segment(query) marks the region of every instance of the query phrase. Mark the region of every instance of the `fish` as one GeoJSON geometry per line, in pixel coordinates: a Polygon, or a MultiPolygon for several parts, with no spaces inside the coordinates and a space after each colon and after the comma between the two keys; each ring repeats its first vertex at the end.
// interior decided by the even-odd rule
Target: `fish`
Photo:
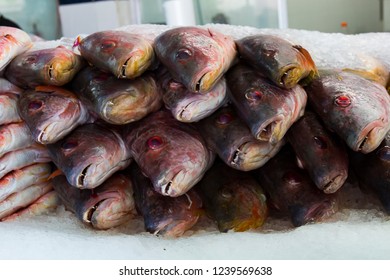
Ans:
{"type": "Polygon", "coordinates": [[[31,136],[31,132],[25,122],[21,122],[19,123],[13,123],[5,125],[0,126],[0,158],[5,154],[9,152],[28,147],[35,143],[35,142],[31,136]]]}
{"type": "Polygon", "coordinates": [[[157,56],[160,61],[168,70],[176,81],[181,82],[190,92],[198,92],[202,94],[211,90],[234,62],[237,54],[235,42],[231,37],[220,33],[210,28],[192,27],[185,26],[170,29],[160,34],[155,40],[155,51],[157,56]]]}
{"type": "Polygon", "coordinates": [[[24,189],[9,196],[4,200],[0,202],[0,221],[10,215],[14,213],[20,209],[27,207],[43,195],[47,193],[53,189],[51,181],[50,181],[38,184],[35,184],[24,189]]]}
{"type": "Polygon", "coordinates": [[[253,171],[254,176],[262,187],[263,187],[269,198],[271,206],[278,211],[289,216],[293,226],[298,227],[310,223],[320,222],[332,216],[338,210],[338,202],[336,194],[326,194],[319,190],[311,180],[306,171],[298,167],[295,160],[295,156],[291,148],[287,144],[278,154],[268,161],[265,165],[258,169],[253,171]]]}
{"type": "Polygon", "coordinates": [[[208,149],[203,139],[196,129],[188,124],[181,123],[174,119],[169,111],[163,110],[151,114],[133,125],[128,125],[124,131],[124,138],[127,146],[135,161],[139,166],[145,176],[151,180],[155,191],[166,196],[176,197],[184,194],[198,182],[212,163],[215,157],[213,152],[208,149]]]}
{"type": "Polygon", "coordinates": [[[54,211],[60,204],[60,199],[56,192],[53,190],[45,194],[40,197],[25,208],[23,208],[9,216],[6,217],[1,220],[3,222],[8,222],[13,221],[18,219],[27,218],[34,216],[44,215],[54,211]]]}
{"type": "Polygon", "coordinates": [[[231,105],[229,105],[219,109],[212,115],[198,122],[196,125],[199,131],[205,140],[209,148],[216,153],[226,164],[232,168],[243,171],[248,171],[256,169],[263,165],[278,152],[285,143],[283,139],[274,145],[269,142],[263,141],[259,141],[255,139],[248,127],[243,122],[239,117],[231,105]]]}
{"type": "Polygon", "coordinates": [[[329,132],[320,121],[316,114],[310,111],[306,111],[304,116],[295,123],[293,125],[287,133],[287,137],[289,142],[293,148],[299,162],[302,167],[307,170],[310,177],[317,187],[326,193],[333,193],[340,189],[348,177],[348,169],[349,165],[347,152],[344,144],[336,137],[329,132]]]}
{"type": "Polygon", "coordinates": [[[390,132],[389,132],[379,146],[372,153],[364,154],[357,152],[350,152],[351,164],[354,171],[358,179],[359,185],[367,190],[371,190],[380,201],[387,214],[390,215],[390,132]]]}
{"type": "Polygon", "coordinates": [[[17,94],[13,93],[0,93],[0,125],[8,124],[10,123],[21,122],[23,121],[18,112],[17,104],[19,96],[17,94]]]}
{"type": "Polygon", "coordinates": [[[77,97],[75,94],[61,87],[51,86],[39,86],[32,90],[26,90],[19,99],[18,103],[18,107],[20,115],[30,129],[33,139],[37,142],[43,144],[49,144],[54,143],[63,138],[78,126],[88,122],[90,120],[90,116],[86,107],[77,97]]]}
{"type": "Polygon", "coordinates": [[[306,49],[299,45],[294,44],[284,39],[274,35],[257,34],[255,35],[248,36],[236,41],[236,43],[240,59],[246,62],[257,69],[266,77],[272,81],[276,85],[288,89],[295,87],[299,83],[307,84],[318,75],[318,71],[314,62],[310,54],[306,49]]]}
{"type": "Polygon", "coordinates": [[[242,64],[238,64],[230,69],[226,75],[227,83],[229,88],[228,95],[242,120],[247,124],[250,129],[253,136],[260,141],[267,141],[274,145],[281,140],[293,123],[299,119],[304,113],[307,101],[307,95],[304,89],[299,85],[289,89],[284,89],[276,86],[252,68],[242,64]]]}
{"type": "Polygon", "coordinates": [[[0,94],[5,93],[21,94],[23,90],[10,82],[6,79],[2,78],[0,78],[0,94]]]}
{"type": "Polygon", "coordinates": [[[132,158],[120,134],[114,130],[97,123],[85,124],[78,127],[64,138],[54,143],[46,145],[53,162],[65,175],[70,185],[82,189],[93,189],[101,184],[113,174],[117,171],[126,168],[131,162],[132,158]]]}
{"type": "Polygon", "coordinates": [[[172,79],[170,74],[167,72],[161,77],[161,83],[163,91],[163,100],[166,108],[170,110],[175,119],[182,122],[196,122],[210,115],[220,107],[224,105],[227,102],[226,89],[227,91],[226,80],[222,77],[211,90],[203,94],[189,91],[184,85],[172,79]]]}
{"type": "Polygon", "coordinates": [[[5,198],[14,193],[21,191],[26,188],[34,184],[44,183],[49,180],[49,177],[51,173],[51,165],[48,163],[37,163],[25,167],[20,169],[14,170],[10,172],[1,179],[0,180],[0,201],[4,200],[5,198]]]}
{"type": "Polygon", "coordinates": [[[57,175],[52,178],[53,187],[66,209],[74,213],[81,222],[96,229],[104,230],[119,226],[131,220],[136,214],[132,182],[129,177],[123,174],[115,173],[100,185],[94,189],[87,189],[79,190],[68,183],[67,178],[63,175],[57,175]]]}
{"type": "Polygon", "coordinates": [[[51,161],[48,151],[46,147],[40,144],[35,144],[29,147],[10,152],[6,154],[0,158],[0,179],[2,179],[5,175],[14,170],[20,169],[27,166],[31,165],[35,163],[46,163],[51,161]]]}
{"type": "Polygon", "coordinates": [[[55,48],[50,48],[26,52],[17,56],[11,62],[7,67],[5,73],[5,77],[12,83],[21,88],[34,88],[37,86],[44,85],[63,86],[70,82],[78,71],[80,71],[85,65],[85,63],[81,56],[76,54],[72,51],[63,46],[59,46],[55,48]]]}
{"type": "Polygon", "coordinates": [[[216,160],[215,164],[208,170],[203,178],[198,184],[196,188],[201,194],[206,212],[217,224],[218,228],[221,232],[227,232],[230,230],[240,232],[261,227],[266,221],[268,214],[267,198],[260,184],[251,176],[249,172],[244,172],[233,169],[229,167],[221,161],[216,160]]]}
{"type": "Polygon", "coordinates": [[[134,164],[129,169],[130,176],[132,180],[134,189],[134,197],[138,213],[143,216],[144,224],[146,231],[155,235],[172,238],[181,236],[196,224],[202,212],[202,200],[196,191],[192,189],[180,196],[176,197],[170,197],[164,196],[154,190],[151,181],[143,175],[139,167],[134,164]]]}
{"type": "Polygon", "coordinates": [[[150,113],[158,110],[162,105],[162,94],[161,89],[153,74],[146,73],[139,77],[132,79],[118,79],[110,74],[102,72],[96,68],[88,67],[80,72],[75,78],[72,83],[72,88],[79,98],[96,114],[105,121],[112,124],[121,125],[136,121],[144,117],[150,113]]]}
{"type": "Polygon", "coordinates": [[[142,75],[146,70],[151,69],[157,64],[156,58],[153,46],[154,46],[153,42],[140,34],[133,34],[123,31],[111,31],[103,31],[92,33],[84,38],[78,37],[74,43],[74,47],[77,47],[82,57],[88,61],[89,63],[106,72],[112,73],[115,77],[131,79],[142,75]]]}
{"type": "Polygon", "coordinates": [[[321,70],[318,78],[305,88],[308,94],[310,106],[320,117],[329,130],[334,132],[344,140],[350,149],[364,153],[370,153],[378,147],[390,129],[390,97],[384,87],[352,73],[338,70],[321,70]]]}
{"type": "Polygon", "coordinates": [[[17,28],[4,26],[0,26],[0,71],[2,71],[11,61],[13,59],[17,56],[26,51],[32,46],[32,42],[30,37],[27,33],[22,30],[17,28]]]}

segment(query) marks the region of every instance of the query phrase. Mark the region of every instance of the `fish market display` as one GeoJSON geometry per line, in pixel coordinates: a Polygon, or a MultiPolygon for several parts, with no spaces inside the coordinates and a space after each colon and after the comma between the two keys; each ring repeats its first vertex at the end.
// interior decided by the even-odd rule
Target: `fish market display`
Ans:
{"type": "Polygon", "coordinates": [[[319,221],[328,217],[335,213],[337,209],[337,201],[334,195],[322,193],[314,184],[306,172],[301,169],[296,165],[294,155],[288,147],[284,147],[275,157],[271,159],[261,168],[255,171],[255,175],[261,185],[268,194],[272,205],[277,210],[288,214],[293,225],[297,227],[312,222],[319,221]]]}
{"type": "Polygon", "coordinates": [[[160,235],[166,237],[177,237],[181,236],[197,222],[201,213],[202,201],[196,191],[192,189],[185,194],[177,197],[170,197],[161,195],[154,190],[151,181],[145,177],[137,166],[132,166],[130,170],[131,177],[133,182],[135,203],[138,211],[143,217],[146,231],[156,235],[160,235]]]}
{"type": "Polygon", "coordinates": [[[330,130],[336,132],[347,144],[352,150],[367,153],[371,152],[379,146],[386,134],[390,129],[390,97],[384,87],[352,73],[332,70],[320,71],[320,76],[306,87],[310,104],[330,130]]]}
{"type": "Polygon", "coordinates": [[[56,165],[65,175],[70,185],[82,189],[92,189],[100,185],[108,178],[117,171],[125,168],[131,163],[131,157],[127,148],[121,136],[116,131],[97,124],[86,124],[78,127],[64,138],[53,144],[46,145],[52,160],[56,165]]]}
{"type": "Polygon", "coordinates": [[[292,126],[288,133],[288,139],[296,154],[300,165],[307,170],[311,178],[318,188],[322,190],[326,193],[334,193],[343,185],[347,178],[348,174],[348,158],[346,149],[341,142],[327,131],[313,112],[306,111],[304,116],[292,126]]]}
{"type": "Polygon", "coordinates": [[[359,180],[359,182],[364,188],[372,190],[380,200],[386,212],[390,215],[390,133],[388,133],[384,140],[376,150],[371,153],[365,155],[365,154],[355,152],[351,152],[351,164],[359,180]]]}
{"type": "Polygon", "coordinates": [[[6,93],[0,92],[0,125],[12,123],[17,122],[21,122],[22,120],[20,116],[19,115],[17,107],[17,102],[19,97],[17,94],[11,93],[6,93]]]}
{"type": "Polygon", "coordinates": [[[217,223],[218,227],[221,232],[226,232],[230,230],[239,231],[244,231],[257,228],[263,225],[267,217],[268,213],[267,199],[264,192],[260,186],[252,176],[248,173],[231,169],[222,162],[217,161],[211,169],[207,171],[204,177],[197,186],[200,189],[207,213],[217,223]]]}
{"type": "Polygon", "coordinates": [[[4,26],[0,26],[0,72],[10,63],[10,61],[18,55],[21,54],[27,50],[32,46],[32,42],[30,36],[25,32],[17,28],[4,26]]]}
{"type": "Polygon", "coordinates": [[[118,79],[111,75],[103,72],[95,68],[87,67],[79,73],[73,81],[72,86],[80,99],[97,115],[106,122],[119,125],[124,124],[138,120],[150,113],[158,110],[162,105],[161,90],[152,74],[146,74],[132,80],[122,79],[118,79]]]}
{"type": "Polygon", "coordinates": [[[209,91],[229,68],[236,56],[236,48],[234,40],[230,37],[215,31],[210,28],[205,29],[197,27],[177,27],[169,30],[161,34],[156,38],[155,47],[156,54],[161,63],[168,69],[174,79],[183,84],[186,88],[192,92],[204,93],[209,91]]]}
{"type": "Polygon", "coordinates": [[[262,141],[268,141],[272,144],[275,144],[281,140],[289,128],[297,119],[303,115],[307,100],[307,96],[305,90],[298,85],[291,89],[283,89],[272,84],[259,73],[247,66],[240,64],[231,68],[227,74],[227,81],[230,91],[229,97],[237,110],[242,119],[249,127],[255,138],[262,141]]]}
{"type": "Polygon", "coordinates": [[[67,209],[75,213],[78,219],[84,223],[90,225],[94,228],[99,229],[107,229],[118,226],[132,219],[135,214],[135,205],[133,195],[133,189],[131,180],[126,176],[122,174],[116,173],[108,179],[100,186],[92,190],[88,189],[80,190],[70,185],[64,175],[55,176],[52,181],[54,188],[67,209]]]}
{"type": "Polygon", "coordinates": [[[208,116],[220,107],[226,103],[226,94],[227,88],[225,79],[221,78],[211,90],[203,94],[189,91],[183,84],[173,80],[168,72],[167,72],[162,76],[161,81],[163,92],[163,100],[166,108],[171,111],[172,115],[179,121],[184,122],[196,122],[208,116]]]}
{"type": "Polygon", "coordinates": [[[126,132],[125,140],[128,147],[135,160],[140,167],[142,171],[152,182],[155,190],[163,195],[175,197],[184,194],[200,180],[214,159],[212,152],[207,148],[205,142],[197,131],[192,127],[176,121],[168,111],[160,111],[150,115],[142,120],[134,126],[129,126],[126,132]]]}
{"type": "Polygon", "coordinates": [[[0,158],[5,154],[9,152],[28,147],[34,143],[31,133],[28,127],[23,121],[19,123],[13,123],[6,125],[0,126],[0,158]]]}
{"type": "Polygon", "coordinates": [[[299,45],[294,45],[288,41],[277,36],[269,35],[252,35],[236,41],[237,46],[240,57],[249,64],[259,69],[261,73],[269,79],[275,84],[284,88],[292,88],[297,85],[300,81],[305,80],[305,83],[310,82],[317,74],[316,66],[309,53],[306,49],[299,45]]]}
{"type": "Polygon", "coordinates": [[[284,141],[279,141],[278,143],[274,144],[264,141],[258,141],[251,133],[249,129],[238,116],[231,106],[227,106],[220,109],[211,116],[200,121],[197,125],[201,134],[202,134],[210,149],[217,153],[224,162],[231,167],[239,170],[246,171],[256,169],[263,165],[278,152],[284,143],[284,141]]]}
{"type": "Polygon", "coordinates": [[[75,47],[78,47],[82,57],[95,66],[104,71],[110,72],[118,78],[134,78],[139,76],[155,64],[155,56],[152,43],[143,36],[136,34],[131,34],[121,31],[100,31],[92,34],[82,39],[78,37],[75,43],[75,47]]]}
{"type": "Polygon", "coordinates": [[[346,35],[297,30],[263,29],[215,24],[204,26],[173,27],[160,25],[134,25],[52,41],[31,42],[19,29],[0,27],[0,220],[9,222],[20,218],[28,219],[54,210],[54,215],[69,211],[90,228],[107,229],[120,226],[121,233],[134,226],[159,236],[171,238],[190,235],[207,227],[221,232],[250,230],[258,233],[278,230],[280,220],[287,229],[313,223],[329,222],[348,216],[348,208],[381,211],[378,216],[390,215],[389,172],[390,97],[389,93],[390,53],[385,47],[390,41],[390,35],[385,33],[346,35]],[[374,40],[380,42],[380,47],[368,43],[374,40]]]}
{"type": "Polygon", "coordinates": [[[35,141],[44,144],[54,143],[63,138],[78,126],[87,122],[89,118],[88,110],[73,93],[60,87],[50,86],[40,86],[33,90],[28,90],[23,93],[19,99],[18,106],[20,115],[28,126],[35,141]]]}
{"type": "Polygon", "coordinates": [[[72,80],[74,76],[84,65],[84,61],[81,57],[70,50],[60,45],[59,47],[53,48],[26,52],[16,57],[8,66],[5,73],[6,78],[15,85],[24,88],[34,88],[40,85],[48,85],[61,86],[66,84],[72,80]]]}

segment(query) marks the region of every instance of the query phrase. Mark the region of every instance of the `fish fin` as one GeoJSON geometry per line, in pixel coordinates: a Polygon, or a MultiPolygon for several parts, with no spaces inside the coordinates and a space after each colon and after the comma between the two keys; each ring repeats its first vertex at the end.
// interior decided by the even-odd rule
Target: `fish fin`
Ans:
{"type": "Polygon", "coordinates": [[[294,48],[302,54],[305,59],[305,63],[308,67],[311,70],[309,75],[300,81],[300,84],[304,85],[308,85],[310,82],[318,77],[319,77],[319,73],[314,61],[312,58],[310,54],[306,49],[299,45],[293,45],[293,49],[294,48]]]}
{"type": "Polygon", "coordinates": [[[64,174],[63,171],[62,171],[59,169],[55,170],[48,178],[48,180],[50,180],[56,177],[64,174]]]}

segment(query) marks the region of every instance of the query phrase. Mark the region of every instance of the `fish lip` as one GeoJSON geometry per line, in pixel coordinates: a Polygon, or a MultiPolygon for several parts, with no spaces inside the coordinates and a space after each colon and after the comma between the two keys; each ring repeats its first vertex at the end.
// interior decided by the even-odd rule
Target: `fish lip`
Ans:
{"type": "Polygon", "coordinates": [[[92,222],[94,213],[95,213],[101,203],[102,204],[105,200],[109,199],[107,198],[102,200],[101,200],[96,203],[91,207],[90,206],[86,212],[85,212],[83,216],[83,220],[87,223],[91,224],[92,222]]]}
{"type": "Polygon", "coordinates": [[[235,151],[233,153],[229,160],[229,161],[232,166],[237,166],[238,168],[243,161],[244,161],[242,157],[240,156],[245,155],[245,152],[242,152],[246,150],[246,144],[247,146],[250,142],[251,141],[246,141],[239,145],[235,151]]]}
{"type": "Polygon", "coordinates": [[[347,178],[347,174],[343,173],[345,174],[338,174],[328,181],[326,183],[321,189],[322,189],[324,193],[329,194],[334,193],[343,185],[347,178]]]}
{"type": "MultiPolygon", "coordinates": [[[[353,148],[353,150],[361,152],[366,154],[367,153],[371,152],[377,148],[380,144],[385,136],[387,131],[386,126],[383,126],[385,120],[381,119],[380,119],[369,124],[363,129],[361,134],[353,148]],[[373,145],[372,141],[370,141],[373,137],[374,139],[373,133],[377,136],[378,141],[373,145]]],[[[390,124],[388,126],[390,129],[390,124]]]]}
{"type": "Polygon", "coordinates": [[[126,72],[130,61],[133,57],[134,56],[129,56],[121,66],[120,71],[118,78],[127,78],[126,72]]]}
{"type": "Polygon", "coordinates": [[[299,81],[301,77],[300,68],[298,65],[293,64],[289,64],[281,69],[282,74],[281,75],[279,79],[279,84],[284,87],[288,89],[294,87],[299,81]],[[294,77],[295,75],[299,78],[296,79],[296,82],[291,82],[291,77],[294,77]]]}
{"type": "Polygon", "coordinates": [[[195,92],[200,92],[201,87],[202,83],[202,81],[207,74],[208,73],[210,72],[207,72],[203,74],[197,81],[195,85],[195,92]]]}
{"type": "MultiPolygon", "coordinates": [[[[163,195],[165,196],[169,196],[174,197],[179,195],[176,192],[175,194],[175,190],[172,190],[172,186],[175,179],[183,170],[181,169],[173,175],[171,179],[169,179],[169,181],[165,183],[162,183],[159,188],[159,192],[163,195]]],[[[163,178],[166,179],[167,177],[163,178]]]]}
{"type": "Polygon", "coordinates": [[[77,179],[77,187],[81,188],[84,187],[85,179],[86,176],[89,169],[92,165],[93,164],[88,164],[81,172],[78,176],[77,179]]]}
{"type": "Polygon", "coordinates": [[[194,85],[189,89],[193,92],[199,93],[203,94],[208,92],[214,87],[221,77],[223,73],[218,69],[214,70],[206,69],[203,71],[194,79],[195,82],[194,85]],[[206,82],[205,79],[212,80],[212,82],[208,82],[208,84],[206,88],[205,87],[206,82]],[[197,77],[199,77],[201,78],[197,78],[197,77]]]}
{"type": "Polygon", "coordinates": [[[275,131],[279,129],[282,125],[284,119],[282,115],[278,115],[276,116],[261,124],[261,125],[255,132],[255,138],[261,141],[271,142],[269,143],[274,144],[275,144],[279,142],[283,136],[282,133],[277,133],[280,135],[276,135],[275,131]]]}
{"type": "Polygon", "coordinates": [[[49,65],[48,72],[49,80],[54,80],[54,68],[53,63],[49,65]]]}

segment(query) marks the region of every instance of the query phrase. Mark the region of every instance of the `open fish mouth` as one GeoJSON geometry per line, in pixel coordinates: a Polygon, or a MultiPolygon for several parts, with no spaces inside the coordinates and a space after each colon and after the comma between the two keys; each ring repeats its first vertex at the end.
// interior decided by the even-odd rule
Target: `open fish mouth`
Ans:
{"type": "Polygon", "coordinates": [[[182,194],[182,190],[177,188],[178,185],[181,185],[182,181],[186,178],[186,174],[185,170],[181,170],[178,172],[169,179],[169,177],[168,176],[164,178],[165,180],[168,177],[168,181],[163,182],[159,187],[159,191],[162,195],[167,196],[174,197],[178,196],[182,194]]]}
{"type": "Polygon", "coordinates": [[[127,74],[128,68],[130,65],[130,61],[132,58],[132,56],[131,56],[122,64],[119,77],[117,78],[127,78],[127,74]]]}
{"type": "Polygon", "coordinates": [[[326,183],[323,187],[322,190],[325,192],[323,193],[330,194],[336,192],[344,183],[347,178],[347,174],[341,174],[337,175],[326,183]]]}
{"type": "Polygon", "coordinates": [[[281,129],[283,126],[283,117],[279,115],[264,123],[263,123],[255,133],[255,136],[257,140],[269,142],[272,144],[275,144],[281,140],[281,139],[284,135],[283,131],[281,129]]]}
{"type": "Polygon", "coordinates": [[[360,137],[355,146],[353,149],[360,152],[365,153],[369,153],[376,149],[380,144],[385,137],[387,133],[390,128],[390,123],[384,125],[384,121],[383,120],[379,120],[370,124],[362,130],[362,134],[361,132],[362,137],[360,137]],[[364,132],[368,131],[366,134],[364,132]]]}
{"type": "Polygon", "coordinates": [[[282,74],[280,77],[280,85],[281,85],[288,89],[293,87],[298,83],[302,76],[302,72],[300,68],[300,67],[293,65],[289,65],[282,69],[282,74]]]}
{"type": "Polygon", "coordinates": [[[217,70],[213,71],[209,71],[201,75],[201,76],[194,85],[196,86],[191,90],[198,93],[205,93],[211,90],[221,76],[221,71],[217,70]]]}
{"type": "Polygon", "coordinates": [[[249,145],[252,143],[248,141],[243,143],[234,151],[234,152],[231,158],[230,163],[233,166],[240,167],[243,163],[245,160],[246,151],[249,149],[249,145]]]}
{"type": "Polygon", "coordinates": [[[88,209],[84,214],[83,220],[87,223],[92,223],[92,220],[96,220],[95,219],[94,215],[100,204],[101,204],[108,199],[104,199],[100,201],[99,201],[93,206],[88,209]]]}
{"type": "Polygon", "coordinates": [[[77,178],[77,187],[81,188],[85,186],[86,177],[90,167],[93,165],[91,164],[90,164],[86,166],[82,171],[77,178]]]}
{"type": "Polygon", "coordinates": [[[50,64],[48,70],[48,76],[50,80],[54,80],[55,79],[54,68],[53,64],[50,64]]]}

